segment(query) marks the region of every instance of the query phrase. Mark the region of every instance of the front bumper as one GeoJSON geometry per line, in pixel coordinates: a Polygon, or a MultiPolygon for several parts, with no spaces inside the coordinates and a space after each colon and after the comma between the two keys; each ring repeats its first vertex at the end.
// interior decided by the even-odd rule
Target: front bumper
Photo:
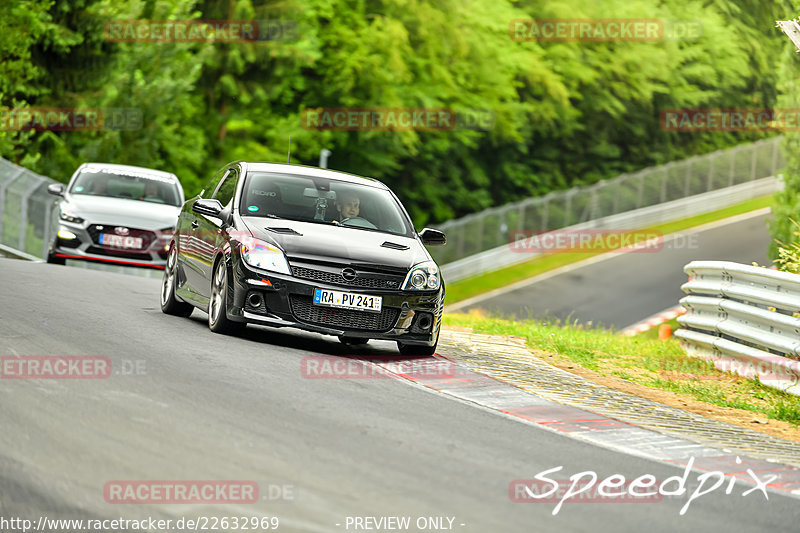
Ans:
{"type": "Polygon", "coordinates": [[[133,230],[145,233],[149,233],[153,235],[145,248],[141,250],[129,250],[114,248],[100,244],[96,236],[96,223],[87,223],[77,224],[64,221],[60,221],[58,227],[58,233],[65,231],[76,237],[72,239],[67,239],[57,235],[51,251],[52,256],[60,258],[92,261],[116,264],[125,266],[144,267],[163,269],[166,263],[167,249],[171,235],[157,231],[147,230],[133,230]]]}
{"type": "Polygon", "coordinates": [[[432,346],[436,344],[441,323],[444,297],[444,289],[422,292],[350,287],[252,269],[238,258],[232,264],[232,282],[229,297],[228,315],[231,320],[280,327],[291,327],[328,335],[356,338],[363,338],[399,341],[405,344],[432,346]],[[316,288],[382,297],[382,312],[378,313],[321,306],[313,304],[313,295],[316,288]],[[253,306],[253,295],[258,295],[262,305],[253,306]]]}

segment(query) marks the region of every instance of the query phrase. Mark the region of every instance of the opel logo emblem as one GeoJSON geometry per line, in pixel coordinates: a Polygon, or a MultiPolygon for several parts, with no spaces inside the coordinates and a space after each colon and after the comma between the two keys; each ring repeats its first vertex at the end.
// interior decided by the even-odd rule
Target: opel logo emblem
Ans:
{"type": "Polygon", "coordinates": [[[124,227],[115,227],[114,230],[117,235],[119,235],[124,236],[129,234],[130,232],[128,228],[124,227]]]}
{"type": "Polygon", "coordinates": [[[347,281],[353,281],[356,279],[357,275],[356,271],[354,269],[350,268],[344,268],[341,273],[342,277],[347,281]]]}

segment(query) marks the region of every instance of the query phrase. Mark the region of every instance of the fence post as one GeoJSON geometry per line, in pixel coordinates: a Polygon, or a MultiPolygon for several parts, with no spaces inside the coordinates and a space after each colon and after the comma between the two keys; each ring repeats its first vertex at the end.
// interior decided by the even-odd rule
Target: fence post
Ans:
{"type": "Polygon", "coordinates": [[[735,164],[736,154],[738,151],[736,148],[731,151],[730,163],[729,182],[728,187],[733,185],[735,169],[735,164]]]}
{"type": "Polygon", "coordinates": [[[637,209],[642,207],[643,199],[644,188],[645,176],[645,171],[640,171],[637,175],[639,182],[638,186],[637,201],[637,206],[636,204],[637,209]]]}
{"type": "Polygon", "coordinates": [[[20,224],[18,240],[18,249],[22,251],[27,252],[25,245],[27,233],[28,209],[28,201],[30,197],[41,184],[43,180],[36,178],[36,182],[25,190],[21,197],[20,212],[20,224]]]}
{"type": "Polygon", "coordinates": [[[613,205],[612,209],[613,213],[610,214],[617,214],[619,207],[619,200],[621,195],[623,180],[626,176],[624,174],[615,180],[617,187],[617,191],[614,197],[613,205]]]}
{"type": "Polygon", "coordinates": [[[43,244],[42,257],[47,259],[49,250],[51,235],[50,236],[51,229],[50,227],[53,208],[50,202],[46,200],[45,205],[45,217],[43,233],[43,244]]]}
{"type": "Polygon", "coordinates": [[[690,192],[691,175],[692,165],[692,157],[686,164],[686,172],[684,188],[684,197],[688,197],[690,192]]]}
{"type": "Polygon", "coordinates": [[[465,225],[463,221],[459,224],[459,238],[457,246],[457,254],[458,258],[464,258],[465,238],[465,225]]]}
{"type": "Polygon", "coordinates": [[[597,218],[598,204],[599,203],[598,194],[597,184],[596,184],[590,188],[589,211],[589,215],[588,220],[594,220],[597,218]]]}
{"type": "Polygon", "coordinates": [[[477,219],[478,225],[476,233],[478,237],[477,250],[476,254],[485,250],[483,244],[484,240],[483,229],[483,224],[484,216],[478,216],[477,219]]]}
{"type": "Polygon", "coordinates": [[[775,139],[773,143],[772,166],[771,176],[775,176],[777,172],[777,164],[779,152],[779,144],[783,137],[780,137],[775,139]]]}
{"type": "Polygon", "coordinates": [[[707,180],[707,187],[706,192],[711,192],[713,185],[713,180],[714,166],[716,158],[716,155],[712,154],[709,158],[709,168],[707,180]]]}
{"type": "Polygon", "coordinates": [[[3,222],[5,211],[5,207],[6,191],[9,186],[20,177],[24,174],[24,169],[20,167],[16,169],[16,173],[7,180],[0,185],[0,242],[2,242],[3,232],[3,222]]]}
{"type": "Polygon", "coordinates": [[[542,210],[542,214],[541,231],[543,232],[548,230],[549,212],[549,198],[552,193],[549,193],[542,198],[543,209],[542,210]]]}

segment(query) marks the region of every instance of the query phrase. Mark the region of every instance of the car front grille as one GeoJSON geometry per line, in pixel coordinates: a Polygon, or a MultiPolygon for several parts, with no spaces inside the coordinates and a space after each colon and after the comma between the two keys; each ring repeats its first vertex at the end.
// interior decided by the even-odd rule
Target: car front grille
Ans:
{"type": "MultiPolygon", "coordinates": [[[[105,248],[105,246],[100,243],[100,235],[103,233],[115,234],[117,228],[121,227],[108,224],[104,225],[94,224],[88,227],[87,230],[94,244],[105,248]]],[[[128,231],[127,235],[134,237],[138,237],[143,239],[143,246],[142,250],[146,250],[157,238],[156,234],[152,231],[125,227],[123,228],[128,231]]]]}
{"type": "Polygon", "coordinates": [[[85,252],[96,255],[102,255],[122,259],[133,259],[141,261],[151,261],[152,257],[150,254],[144,251],[130,251],[118,250],[101,246],[89,246],[85,252]]]}
{"type": "Polygon", "coordinates": [[[386,290],[396,290],[400,288],[404,278],[401,276],[395,276],[384,274],[358,272],[354,280],[347,280],[341,275],[340,271],[326,271],[296,266],[292,266],[292,274],[296,277],[330,284],[353,287],[370,288],[386,290]]]}
{"type": "Polygon", "coordinates": [[[385,332],[392,328],[396,322],[399,315],[399,308],[384,307],[380,313],[335,308],[313,305],[311,297],[296,295],[290,295],[290,304],[292,313],[298,321],[316,325],[335,327],[341,329],[366,331],[385,332]]]}

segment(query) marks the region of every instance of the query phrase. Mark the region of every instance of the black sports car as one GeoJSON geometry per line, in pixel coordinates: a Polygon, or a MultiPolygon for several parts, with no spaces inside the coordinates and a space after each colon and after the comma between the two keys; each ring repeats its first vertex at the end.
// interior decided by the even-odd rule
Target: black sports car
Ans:
{"type": "Polygon", "coordinates": [[[387,186],[376,180],[318,168],[284,164],[233,162],[217,172],[200,194],[184,203],[169,251],[161,290],[161,306],[163,313],[188,316],[195,306],[208,313],[209,329],[216,332],[232,332],[248,323],[295,328],[338,336],[342,342],[359,344],[375,338],[396,341],[402,354],[434,354],[438,338],[445,291],[438,268],[423,245],[445,244],[444,233],[427,228],[417,234],[402,204],[387,186]]]}

